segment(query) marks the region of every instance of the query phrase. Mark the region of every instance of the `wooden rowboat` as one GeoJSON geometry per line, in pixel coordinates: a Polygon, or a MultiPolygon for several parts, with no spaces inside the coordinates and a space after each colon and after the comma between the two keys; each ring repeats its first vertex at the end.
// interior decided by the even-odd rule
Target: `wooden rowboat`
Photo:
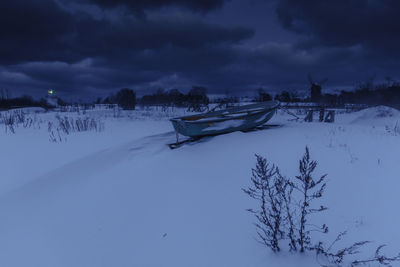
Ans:
{"type": "Polygon", "coordinates": [[[222,134],[237,131],[243,131],[251,129],[264,124],[271,119],[279,105],[279,101],[269,101],[260,103],[230,108],[223,110],[215,111],[199,114],[170,119],[178,137],[178,133],[182,135],[194,138],[199,138],[205,136],[222,134]]]}

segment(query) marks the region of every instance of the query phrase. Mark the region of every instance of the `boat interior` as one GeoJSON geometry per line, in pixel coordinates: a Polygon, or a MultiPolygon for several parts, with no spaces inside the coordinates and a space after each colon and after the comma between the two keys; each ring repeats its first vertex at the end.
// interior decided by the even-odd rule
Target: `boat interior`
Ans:
{"type": "Polygon", "coordinates": [[[260,112],[264,112],[268,110],[276,108],[280,103],[276,101],[270,101],[272,102],[267,102],[247,105],[243,106],[235,107],[223,110],[207,112],[207,113],[192,115],[176,118],[177,119],[185,121],[199,122],[202,121],[216,120],[237,119],[260,112]]]}

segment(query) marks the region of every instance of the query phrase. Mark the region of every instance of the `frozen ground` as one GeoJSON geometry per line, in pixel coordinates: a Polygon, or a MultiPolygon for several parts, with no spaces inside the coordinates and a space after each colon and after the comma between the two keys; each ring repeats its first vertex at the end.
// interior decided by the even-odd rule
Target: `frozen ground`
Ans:
{"type": "MultiPolygon", "coordinates": [[[[341,244],[346,245],[353,241],[370,240],[376,242],[362,250],[360,257],[372,255],[376,246],[382,243],[389,245],[385,250],[390,255],[400,251],[400,214],[398,210],[400,183],[400,133],[396,125],[400,123],[400,112],[384,107],[380,107],[354,113],[338,115],[334,124],[288,121],[291,117],[282,113],[277,114],[270,123],[281,125],[267,130],[244,133],[239,132],[203,139],[197,143],[187,145],[172,151],[165,145],[174,141],[175,137],[167,118],[182,113],[181,111],[136,111],[120,114],[96,110],[83,115],[99,118],[105,123],[105,131],[72,133],[61,142],[49,142],[48,121],[54,121],[55,113],[39,113],[35,115],[36,127],[18,127],[15,134],[5,133],[4,126],[0,124],[0,266],[67,266],[230,266],[319,266],[314,256],[290,256],[286,253],[276,256],[255,241],[254,218],[245,210],[256,205],[240,189],[249,186],[251,171],[255,163],[254,153],[262,155],[279,166],[284,175],[293,176],[297,174],[298,163],[306,145],[310,148],[312,158],[319,161],[318,174],[328,173],[328,185],[322,203],[330,208],[318,218],[314,218],[312,223],[327,223],[331,233],[319,237],[328,242],[334,239],[339,231],[348,230],[348,234],[341,244]]],[[[79,116],[67,112],[66,116],[79,116]]]]}

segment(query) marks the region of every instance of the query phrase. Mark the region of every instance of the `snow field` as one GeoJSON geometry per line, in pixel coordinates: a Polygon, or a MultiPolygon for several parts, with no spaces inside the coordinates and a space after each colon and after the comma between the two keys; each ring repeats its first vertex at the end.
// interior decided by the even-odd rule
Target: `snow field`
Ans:
{"type": "MultiPolygon", "coordinates": [[[[204,139],[171,151],[166,144],[175,141],[175,135],[167,118],[184,113],[178,109],[166,114],[157,110],[135,111],[115,117],[112,113],[97,111],[89,116],[101,117],[105,124],[104,132],[82,132],[69,135],[66,142],[50,143],[46,127],[35,129],[19,127],[14,135],[0,131],[0,163],[2,170],[0,178],[0,266],[265,266],[320,266],[313,255],[300,256],[284,253],[275,256],[255,240],[254,218],[245,209],[258,206],[240,190],[250,184],[251,169],[255,164],[255,153],[260,154],[279,167],[284,175],[292,177],[298,173],[298,161],[308,145],[312,159],[318,160],[317,175],[328,174],[327,190],[320,203],[330,208],[311,220],[314,224],[326,223],[330,230],[329,235],[313,235],[329,243],[343,230],[350,231],[341,244],[346,245],[359,240],[377,241],[364,249],[360,257],[372,255],[377,245],[384,243],[389,246],[384,250],[389,256],[400,251],[400,216],[397,210],[399,199],[399,166],[400,137],[387,131],[386,126],[392,127],[400,117],[395,111],[389,110],[393,116],[376,116],[382,112],[377,108],[354,113],[337,115],[337,122],[333,124],[288,121],[289,116],[279,112],[269,123],[282,126],[246,133],[238,132],[204,139]]],[[[47,121],[54,118],[54,112],[36,115],[47,121]]]]}

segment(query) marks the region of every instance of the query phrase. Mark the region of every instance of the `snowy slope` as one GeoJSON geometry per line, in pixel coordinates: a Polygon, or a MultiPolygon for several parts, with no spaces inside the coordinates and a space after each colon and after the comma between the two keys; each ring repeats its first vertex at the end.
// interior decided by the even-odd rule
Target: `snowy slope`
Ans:
{"type": "MultiPolygon", "coordinates": [[[[395,253],[400,246],[400,232],[396,229],[400,222],[400,214],[395,212],[400,199],[398,192],[400,183],[398,157],[400,149],[400,137],[387,132],[384,125],[372,127],[365,123],[357,123],[357,118],[364,114],[345,114],[338,116],[338,123],[332,124],[289,122],[285,115],[278,114],[271,123],[282,125],[267,130],[244,133],[239,132],[202,139],[199,143],[187,145],[172,151],[166,145],[174,140],[172,128],[166,118],[107,119],[105,131],[100,133],[80,133],[70,137],[66,143],[51,143],[44,137],[44,131],[22,130],[13,135],[2,133],[0,139],[3,149],[0,153],[0,162],[2,167],[0,205],[0,266],[319,266],[314,256],[273,255],[255,240],[254,219],[245,210],[256,205],[240,189],[249,186],[251,171],[255,162],[254,153],[265,156],[272,162],[277,164],[286,176],[297,175],[298,162],[306,145],[310,147],[311,156],[319,161],[318,174],[328,173],[328,187],[323,202],[330,209],[320,218],[314,218],[314,223],[326,222],[332,231],[324,239],[333,240],[339,231],[349,230],[348,241],[370,240],[389,245],[387,252],[395,253]]],[[[365,256],[373,253],[374,247],[366,247],[365,256]]]]}

